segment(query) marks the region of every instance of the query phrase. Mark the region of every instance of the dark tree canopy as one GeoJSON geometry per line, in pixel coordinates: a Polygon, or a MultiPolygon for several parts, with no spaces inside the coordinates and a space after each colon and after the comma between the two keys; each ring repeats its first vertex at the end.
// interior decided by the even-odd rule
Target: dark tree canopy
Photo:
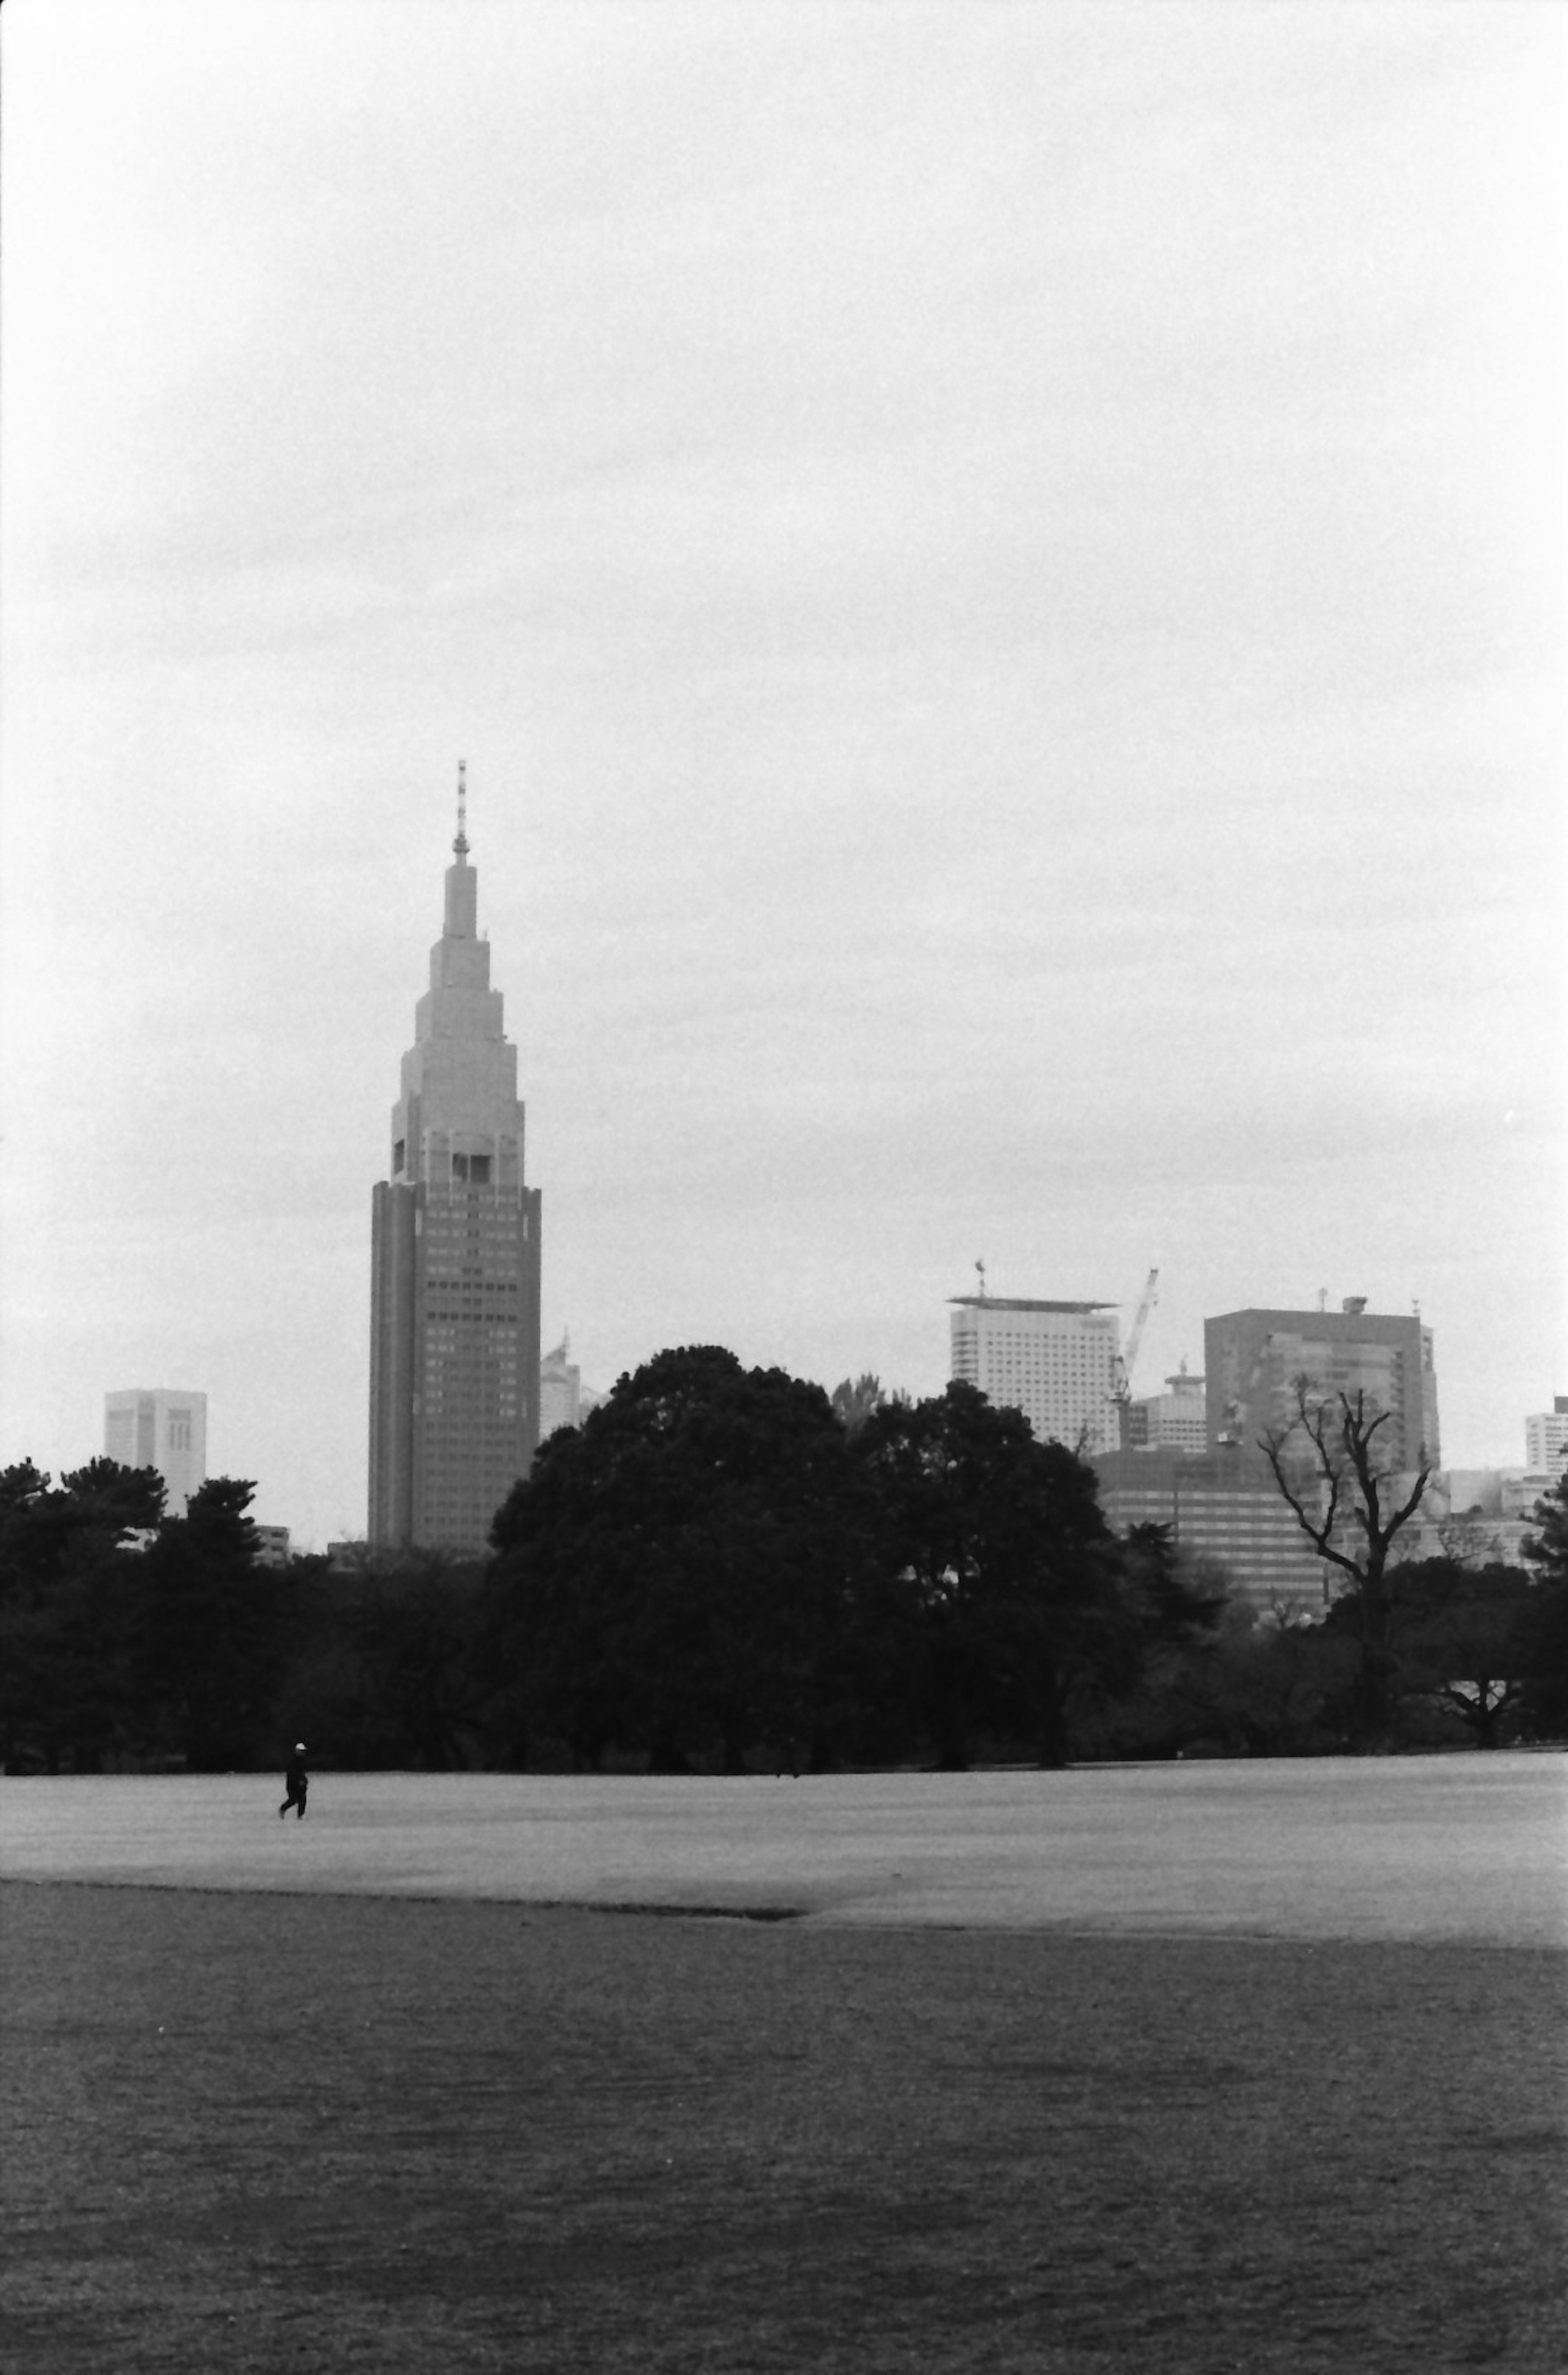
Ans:
{"type": "Polygon", "coordinates": [[[61,1479],[58,1488],[29,1460],[0,1472],[0,1757],[8,1770],[26,1764],[94,1769],[113,1759],[133,1735],[136,1713],[130,1671],[137,1559],[127,1544],[161,1523],[165,1488],[155,1471],[127,1469],[107,1459],[97,1459],[61,1479]]]}
{"type": "Polygon", "coordinates": [[[1538,1737],[1568,1737],[1568,1472],[1566,1469],[1553,1490],[1535,1506],[1536,1531],[1525,1540],[1524,1555],[1534,1577],[1534,1589],[1520,1619],[1520,1641],[1526,1677],[1521,1695],[1523,1709],[1531,1731],[1538,1737]]]}
{"type": "Polygon", "coordinates": [[[257,1562],[257,1530],[247,1513],[255,1490],[250,1482],[221,1477],[207,1480],[191,1496],[183,1518],[167,1519],[139,1559],[133,1668],[142,1713],[155,1742],[196,1770],[253,1765],[266,1754],[276,1692],[289,1656],[288,1619],[292,1579],[257,1562]]]}
{"type": "MultiPolygon", "coordinates": [[[[1386,1580],[1388,1631],[1395,1690],[1406,1699],[1421,1698],[1443,1707],[1481,1748],[1497,1748],[1511,1729],[1524,1695],[1528,1662],[1522,1625],[1533,1589],[1526,1571],[1496,1563],[1476,1568],[1445,1555],[1390,1566],[1386,1580]]],[[[1330,1607],[1326,1622],[1333,1631],[1353,1630],[1355,1610],[1344,1601],[1330,1607]]]]}
{"type": "Polygon", "coordinates": [[[955,1768],[970,1763],[981,1736],[1003,1734],[1030,1740],[1044,1764],[1065,1761],[1068,1709],[1075,1689],[1088,1684],[1125,1687],[1138,1668],[1138,1633],[1119,1592],[1114,1544],[1098,1505],[1092,1471],[1058,1443],[1038,1443],[1021,1412],[996,1408],[975,1387],[955,1381],[937,1398],[878,1409],[855,1438],[855,1449],[877,1484],[886,1554],[907,1585],[919,1643],[923,1708],[940,1765],[955,1768]]]}
{"type": "Polygon", "coordinates": [[[794,1746],[830,1711],[848,1645],[857,1541],[848,1442],[822,1390],[775,1369],[746,1369],[724,1348],[698,1347],[664,1353],[621,1381],[580,1429],[553,1435],[497,1518],[495,1589],[508,1665],[519,1679],[519,1728],[557,1725],[579,1758],[595,1764],[607,1745],[645,1748],[657,1767],[674,1769],[714,1750],[732,1769],[749,1745],[794,1746]]]}
{"type": "Polygon", "coordinates": [[[1295,1427],[1267,1447],[1296,1519],[1348,1588],[1321,1617],[1273,1623],[1228,1596],[1229,1580],[1156,1524],[1111,1534],[1084,1459],[963,1383],[916,1403],[863,1375],[833,1391],[697,1345],[663,1353],[623,1378],[583,1426],[552,1435],[496,1517],[489,1562],[422,1554],[263,1563],[246,1482],[215,1478],[171,1518],[158,1474],[95,1459],[54,1483],[29,1460],[0,1471],[0,1757],[13,1772],[186,1764],[193,1770],[269,1766],[299,1737],[321,1767],[633,1760],[657,1769],[1032,1759],[1048,1766],[1088,1755],[1276,1755],[1559,1736],[1568,1732],[1568,1482],[1541,1502],[1527,1572],[1451,1557],[1397,1566],[1391,1555],[1423,1482],[1385,1473],[1383,1414],[1355,1396],[1302,1397],[1295,1427]]]}

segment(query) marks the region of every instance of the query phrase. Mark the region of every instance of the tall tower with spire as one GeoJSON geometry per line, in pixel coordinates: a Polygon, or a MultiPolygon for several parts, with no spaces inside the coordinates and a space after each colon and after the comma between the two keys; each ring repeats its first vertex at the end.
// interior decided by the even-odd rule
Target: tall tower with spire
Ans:
{"type": "Polygon", "coordinates": [[[430,987],[417,1003],[414,1045],[402,1058],[401,1094],[393,1111],[389,1176],[373,1188],[369,1540],[373,1547],[483,1551],[496,1510],[533,1459],[539,1426],[540,1192],[525,1185],[525,1109],[517,1095],[517,1050],[503,1035],[501,994],[489,987],[489,944],[477,933],[477,874],[468,862],[465,769],[459,764],[458,830],[445,880],[443,929],[430,954],[430,987]]]}

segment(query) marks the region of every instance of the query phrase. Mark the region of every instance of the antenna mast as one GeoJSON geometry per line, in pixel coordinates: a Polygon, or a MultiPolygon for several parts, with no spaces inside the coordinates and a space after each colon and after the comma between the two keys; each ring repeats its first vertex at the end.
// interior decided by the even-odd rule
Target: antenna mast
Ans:
{"type": "Polygon", "coordinates": [[[455,854],[460,859],[466,857],[469,848],[466,830],[466,760],[458,759],[458,789],[457,793],[458,819],[457,835],[453,845],[455,854]]]}

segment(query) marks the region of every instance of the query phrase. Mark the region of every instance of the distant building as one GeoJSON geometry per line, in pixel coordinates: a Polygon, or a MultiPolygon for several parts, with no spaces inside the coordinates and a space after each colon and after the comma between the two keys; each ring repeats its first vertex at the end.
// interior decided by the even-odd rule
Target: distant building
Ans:
{"type": "MultiPolygon", "coordinates": [[[[1493,1469],[1435,1471],[1429,1479],[1419,1511],[1397,1537],[1390,1553],[1391,1564],[1441,1556],[1472,1567],[1489,1564],[1523,1565],[1526,1541],[1539,1530],[1536,1507],[1561,1482],[1559,1472],[1493,1469]]],[[[1407,1490],[1415,1483],[1413,1475],[1397,1481],[1407,1490]]]]}
{"type": "Polygon", "coordinates": [[[1418,1318],[1369,1314],[1362,1297],[1351,1297],[1336,1313],[1250,1308],[1205,1321],[1205,1360],[1208,1443],[1217,1449],[1233,1442],[1248,1447],[1271,1430],[1285,1430],[1295,1413],[1294,1381],[1303,1375],[1319,1393],[1363,1393],[1390,1417],[1378,1440],[1384,1461],[1391,1470],[1410,1471],[1439,1461],[1440,1447],[1432,1336],[1418,1318]]]}
{"type": "Polygon", "coordinates": [[[290,1554],[290,1529],[282,1526],[257,1524],[254,1530],[257,1540],[256,1561],[260,1566],[280,1569],[288,1565],[290,1554]]]}
{"type": "Polygon", "coordinates": [[[1109,1304],[996,1298],[983,1294],[952,1298],[950,1376],[978,1387],[996,1404],[1022,1412],[1039,1440],[1055,1440],[1090,1456],[1119,1447],[1120,1430],[1116,1396],[1119,1359],[1116,1306],[1109,1304]]]}
{"type": "Polygon", "coordinates": [[[1166,1378],[1166,1393],[1134,1400],[1128,1409],[1128,1448],[1170,1448],[1202,1456],[1208,1447],[1208,1421],[1204,1377],[1188,1375],[1184,1363],[1178,1373],[1166,1378]]]}
{"type": "Polygon", "coordinates": [[[1094,1460],[1101,1507],[1114,1531],[1124,1535],[1140,1522],[1168,1526],[1175,1547],[1219,1562],[1227,1572],[1232,1595],[1260,1611],[1320,1615],[1342,1579],[1318,1557],[1263,1463],[1229,1451],[1198,1457],[1168,1447],[1113,1453],[1094,1460]]]}
{"type": "Polygon", "coordinates": [[[564,1335],[560,1343],[545,1355],[540,1365],[540,1412],[539,1432],[541,1441],[563,1426],[576,1427],[604,1398],[582,1381],[581,1370],[570,1358],[569,1337],[564,1335]]]}
{"type": "Polygon", "coordinates": [[[1556,1396],[1551,1412],[1528,1415],[1526,1419],[1526,1466],[1529,1471],[1543,1471],[1559,1470],[1568,1459],[1568,1396],[1556,1396]]]}
{"type": "Polygon", "coordinates": [[[105,1395],[105,1456],[129,1468],[154,1468],[164,1480],[167,1514],[183,1518],[191,1496],[206,1479],[206,1395],[180,1389],[127,1389],[105,1395]]]}
{"type": "Polygon", "coordinates": [[[445,880],[443,929],[430,954],[430,987],[417,1003],[414,1045],[403,1058],[401,1093],[392,1117],[389,1176],[373,1188],[369,1542],[373,1550],[428,1548],[482,1553],[496,1512],[531,1461],[539,1434],[540,1193],[525,1180],[525,1109],[517,1095],[517,1052],[503,1033],[501,994],[489,987],[489,946],[477,929],[477,875],[469,864],[460,774],[458,831],[445,880]]]}
{"type": "Polygon", "coordinates": [[[561,1427],[575,1427],[580,1423],[582,1385],[580,1368],[569,1360],[569,1340],[564,1336],[560,1343],[544,1355],[540,1366],[540,1402],[539,1433],[541,1442],[561,1427]]]}

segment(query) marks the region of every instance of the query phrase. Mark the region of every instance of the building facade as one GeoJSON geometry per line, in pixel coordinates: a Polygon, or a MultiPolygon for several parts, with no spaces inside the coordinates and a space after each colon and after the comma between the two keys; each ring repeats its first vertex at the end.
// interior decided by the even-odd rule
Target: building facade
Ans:
{"type": "Polygon", "coordinates": [[[1090,1457],[1116,1448],[1120,1441],[1118,1327],[1114,1305],[1000,1298],[979,1294],[952,1298],[950,1377],[975,1385],[996,1405],[1022,1411],[1038,1440],[1055,1440],[1090,1457]]]}
{"type": "Polygon", "coordinates": [[[1336,1312],[1248,1309],[1205,1320],[1205,1359],[1208,1442],[1216,1449],[1235,1443],[1249,1447],[1272,1430],[1284,1431],[1295,1414],[1294,1380],[1304,1376],[1317,1393],[1365,1393],[1368,1402],[1389,1413],[1389,1424],[1377,1439],[1385,1466],[1401,1471],[1438,1463],[1441,1458],[1432,1336],[1418,1318],[1368,1314],[1363,1298],[1351,1297],[1336,1312]]]}
{"type": "Polygon", "coordinates": [[[1100,1505],[1113,1530],[1125,1536],[1136,1524],[1151,1523],[1169,1527],[1174,1547],[1216,1562],[1224,1568],[1232,1595],[1263,1613],[1319,1617],[1344,1578],[1318,1557],[1263,1463],[1229,1450],[1200,1457],[1169,1447],[1109,1455],[1095,1462],[1100,1505]]]}
{"type": "Polygon", "coordinates": [[[477,931],[477,874],[470,865],[460,786],[459,827],[445,880],[442,931],[430,954],[430,987],[417,1003],[414,1044],[402,1059],[401,1094],[393,1111],[389,1176],[373,1188],[369,1540],[373,1549],[432,1548],[470,1554],[484,1551],[496,1510],[530,1465],[539,1433],[540,1193],[525,1183],[525,1109],[517,1095],[517,1050],[504,1036],[501,994],[489,986],[489,945],[477,931]]]}
{"type": "Polygon", "coordinates": [[[1165,1393],[1136,1399],[1129,1404],[1127,1448],[1168,1448],[1201,1455],[1208,1447],[1208,1416],[1204,1377],[1189,1375],[1184,1365],[1178,1373],[1167,1377],[1165,1393]]]}
{"type": "Polygon", "coordinates": [[[1527,1415],[1526,1419],[1526,1467],[1532,1471],[1547,1471],[1560,1470],[1568,1459],[1568,1397],[1555,1395],[1551,1412],[1527,1415]]]}
{"type": "Polygon", "coordinates": [[[167,1514],[183,1518],[191,1496],[206,1479],[206,1395],[181,1389],[124,1389],[105,1395],[105,1456],[129,1468],[155,1468],[165,1483],[167,1514]]]}

